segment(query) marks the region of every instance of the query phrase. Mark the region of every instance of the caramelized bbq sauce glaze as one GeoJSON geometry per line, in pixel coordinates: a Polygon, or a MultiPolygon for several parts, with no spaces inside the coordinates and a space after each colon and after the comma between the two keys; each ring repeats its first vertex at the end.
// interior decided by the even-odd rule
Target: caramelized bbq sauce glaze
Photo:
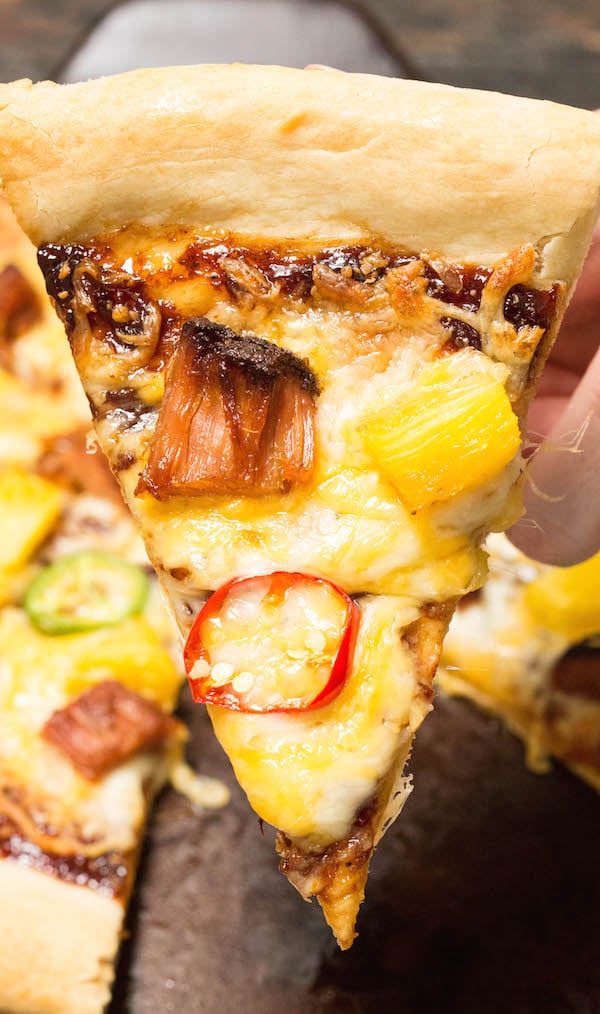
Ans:
{"type": "Polygon", "coordinates": [[[358,873],[370,859],[374,845],[378,807],[377,794],[359,810],[353,821],[351,832],[347,837],[332,844],[317,852],[307,851],[305,847],[299,847],[285,833],[278,831],[276,849],[280,857],[279,870],[294,881],[301,891],[306,888],[302,881],[310,878],[311,883],[317,877],[319,894],[326,892],[327,885],[334,882],[339,874],[340,867],[345,867],[346,876],[358,873]]]}
{"type": "Polygon", "coordinates": [[[10,858],[18,861],[20,865],[55,877],[60,880],[97,890],[116,899],[123,899],[128,895],[131,880],[132,858],[115,851],[111,851],[92,858],[81,853],[57,854],[41,848],[21,835],[18,828],[6,817],[0,814],[0,859],[10,858]]]}
{"type": "MultiPolygon", "coordinates": [[[[447,311],[440,316],[440,323],[447,336],[441,353],[450,353],[466,347],[482,350],[482,337],[475,326],[451,314],[454,307],[464,312],[477,312],[492,269],[485,266],[444,262],[437,270],[432,263],[416,254],[362,245],[289,252],[277,246],[257,247],[242,245],[233,237],[189,239],[185,230],[175,229],[165,236],[166,259],[148,259],[142,251],[124,259],[118,252],[120,239],[127,236],[127,228],[110,241],[92,241],[89,246],[47,244],[40,249],[38,258],[49,292],[63,321],[77,360],[77,313],[86,315],[93,335],[102,338],[115,353],[131,355],[128,369],[162,373],[171,360],[190,317],[183,316],[168,299],[152,298],[150,291],[197,279],[214,291],[218,299],[243,307],[272,297],[300,312],[320,299],[331,299],[343,310],[364,309],[376,283],[394,269],[419,262],[418,272],[428,296],[438,301],[447,311]]],[[[515,284],[504,296],[504,319],[518,331],[523,327],[538,327],[545,333],[553,319],[559,286],[546,291],[515,284]]],[[[121,429],[145,426],[144,415],[156,409],[143,403],[137,392],[126,387],[106,390],[102,402],[90,405],[95,416],[118,411],[121,429]]],[[[130,467],[134,462],[128,453],[112,464],[116,471],[130,467]]],[[[534,371],[544,338],[538,344],[530,369],[534,371]]],[[[140,247],[149,239],[141,234],[140,247]]],[[[253,341],[251,336],[243,335],[243,342],[253,341]]]]}
{"type": "MultiPolygon", "coordinates": [[[[34,841],[35,834],[28,835],[14,818],[7,813],[2,812],[2,796],[0,792],[0,860],[8,858],[18,861],[20,865],[56,877],[61,880],[98,890],[115,898],[125,898],[129,891],[132,879],[134,853],[111,850],[97,854],[89,854],[89,846],[95,844],[82,838],[80,851],[75,846],[79,836],[76,827],[62,832],[68,842],[73,844],[73,850],[64,847],[60,829],[51,824],[46,823],[38,812],[30,813],[26,821],[34,823],[43,845],[34,841]],[[52,849],[52,839],[56,839],[56,848],[52,849]]],[[[17,789],[11,787],[11,810],[21,811],[26,804],[17,789]]]]}
{"type": "MultiPolygon", "coordinates": [[[[310,253],[285,252],[276,246],[256,248],[236,245],[233,241],[193,240],[170,268],[152,270],[150,279],[177,282],[200,276],[236,301],[247,284],[266,290],[276,288],[280,297],[295,303],[306,303],[313,297],[316,271],[326,269],[346,282],[348,294],[358,291],[356,286],[371,286],[391,269],[421,260],[428,295],[446,305],[468,311],[478,311],[484,288],[492,272],[488,267],[457,263],[446,267],[443,279],[433,265],[415,254],[389,252],[365,246],[326,248],[310,253]]],[[[95,323],[107,333],[107,339],[123,351],[138,338],[152,301],[141,278],[115,268],[113,253],[106,244],[95,243],[90,246],[46,244],[40,248],[38,258],[49,294],[54,300],[68,333],[73,331],[75,322],[72,308],[74,271],[84,259],[102,269],[97,279],[87,278],[87,293],[94,307],[95,323]],[[131,311],[131,318],[115,327],[114,306],[131,311]]],[[[536,326],[546,331],[553,319],[558,288],[555,284],[550,290],[538,290],[519,284],[509,290],[504,301],[504,318],[518,330],[524,326],[536,326]]],[[[161,321],[157,343],[145,368],[161,370],[167,360],[184,322],[167,300],[157,300],[161,321]]],[[[447,313],[440,321],[449,332],[448,345],[456,349],[468,346],[481,349],[481,337],[475,327],[447,313]]]]}

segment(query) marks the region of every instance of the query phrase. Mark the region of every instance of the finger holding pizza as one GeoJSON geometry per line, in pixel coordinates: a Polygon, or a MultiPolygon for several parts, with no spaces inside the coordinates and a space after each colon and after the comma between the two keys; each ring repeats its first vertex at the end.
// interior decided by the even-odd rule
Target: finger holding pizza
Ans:
{"type": "Polygon", "coordinates": [[[538,448],[530,463],[525,491],[526,516],[510,531],[510,539],[529,556],[544,562],[561,565],[575,564],[593,555],[600,547],[600,513],[597,508],[600,470],[600,250],[600,223],[596,228],[589,253],[558,338],[540,381],[539,391],[528,418],[529,431],[538,448]]]}

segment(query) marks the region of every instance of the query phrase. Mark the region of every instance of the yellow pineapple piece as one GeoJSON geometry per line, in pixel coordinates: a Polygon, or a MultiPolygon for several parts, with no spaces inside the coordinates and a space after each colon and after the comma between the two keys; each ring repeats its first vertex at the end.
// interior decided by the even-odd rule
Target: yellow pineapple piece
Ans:
{"type": "Polygon", "coordinates": [[[72,662],[72,672],[67,685],[69,695],[77,695],[94,683],[109,678],[116,679],[125,686],[153,700],[162,707],[171,708],[175,705],[182,677],[169,654],[145,617],[130,617],[117,626],[101,628],[84,634],[77,634],[46,639],[51,642],[60,642],[63,651],[67,652],[72,662]]]}
{"type": "Polygon", "coordinates": [[[33,552],[52,530],[59,516],[63,498],[61,489],[55,484],[38,476],[16,468],[8,468],[0,473],[0,575],[7,577],[26,564],[33,552]]]}
{"type": "Polygon", "coordinates": [[[368,415],[361,428],[365,447],[380,471],[393,485],[406,505],[412,509],[424,507],[436,501],[445,500],[493,479],[517,454],[520,443],[519,425],[505,389],[503,371],[488,365],[478,353],[464,352],[425,366],[410,388],[387,392],[380,405],[368,415]]]}
{"type": "Polygon", "coordinates": [[[583,563],[567,568],[549,568],[526,588],[524,595],[526,605],[537,621],[545,627],[567,637],[571,643],[575,643],[600,632],[600,553],[583,563]]]}

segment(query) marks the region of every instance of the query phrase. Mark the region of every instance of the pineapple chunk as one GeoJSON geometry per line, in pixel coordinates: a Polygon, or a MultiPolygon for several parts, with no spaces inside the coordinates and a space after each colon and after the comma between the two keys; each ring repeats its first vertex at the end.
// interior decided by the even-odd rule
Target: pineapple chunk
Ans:
{"type": "Polygon", "coordinates": [[[524,595],[526,605],[534,617],[541,625],[566,637],[573,644],[600,632],[600,553],[583,563],[567,568],[549,568],[526,588],[524,595]]]}
{"type": "Polygon", "coordinates": [[[490,367],[478,353],[458,353],[453,356],[425,366],[411,388],[387,393],[382,402],[365,420],[361,428],[364,444],[381,472],[393,485],[406,505],[412,509],[424,507],[436,501],[445,500],[494,478],[517,454],[520,443],[519,425],[504,387],[502,373],[490,367]]]}
{"type": "Polygon", "coordinates": [[[116,679],[128,688],[149,698],[159,705],[170,709],[175,705],[182,678],[169,654],[146,619],[142,617],[131,617],[115,627],[107,627],[83,634],[69,635],[47,640],[61,642],[63,648],[70,656],[73,668],[72,674],[67,683],[68,695],[77,695],[95,683],[108,678],[116,679]]]}
{"type": "Polygon", "coordinates": [[[42,478],[15,468],[9,468],[0,473],[0,573],[7,577],[26,563],[37,547],[52,530],[60,513],[62,502],[62,491],[57,485],[42,478]]]}

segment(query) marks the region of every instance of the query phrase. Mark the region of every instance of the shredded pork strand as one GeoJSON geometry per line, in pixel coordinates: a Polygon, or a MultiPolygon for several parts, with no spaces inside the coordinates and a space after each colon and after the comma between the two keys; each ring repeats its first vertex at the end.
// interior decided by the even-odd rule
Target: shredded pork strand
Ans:
{"type": "Polygon", "coordinates": [[[310,370],[296,357],[269,343],[253,337],[236,335],[228,329],[200,319],[185,326],[167,372],[164,396],[150,455],[138,491],[149,490],[158,500],[175,493],[186,495],[221,493],[257,495],[287,491],[293,483],[306,481],[311,475],[314,456],[314,423],[316,382],[310,370]]]}
{"type": "Polygon", "coordinates": [[[176,721],[161,711],[156,705],[114,680],[106,680],[87,690],[63,708],[53,713],[43,727],[41,735],[65,754],[80,773],[92,780],[102,777],[115,767],[143,749],[159,745],[178,730],[176,721]]]}

